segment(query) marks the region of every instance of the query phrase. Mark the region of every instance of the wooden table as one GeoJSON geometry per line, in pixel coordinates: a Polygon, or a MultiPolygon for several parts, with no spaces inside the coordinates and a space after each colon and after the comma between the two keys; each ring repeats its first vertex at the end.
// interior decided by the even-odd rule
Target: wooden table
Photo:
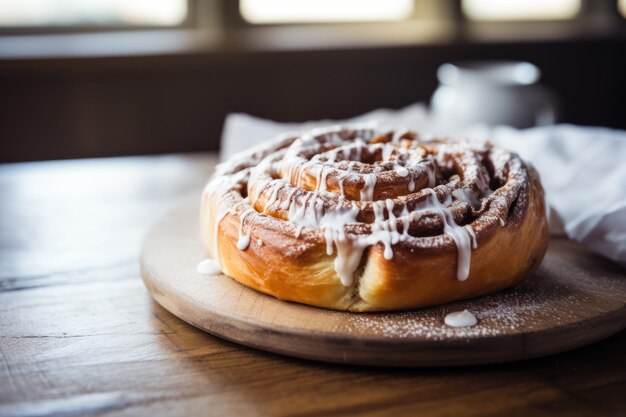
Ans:
{"type": "Polygon", "coordinates": [[[379,415],[483,416],[624,415],[626,411],[626,332],[589,347],[551,357],[501,365],[443,369],[384,369],[331,365],[283,357],[238,346],[203,333],[179,320],[151,300],[140,279],[137,257],[144,232],[185,194],[200,191],[216,160],[212,155],[195,155],[32,163],[0,166],[0,416],[96,415],[101,416],[149,415],[288,415],[292,416],[379,415]]]}

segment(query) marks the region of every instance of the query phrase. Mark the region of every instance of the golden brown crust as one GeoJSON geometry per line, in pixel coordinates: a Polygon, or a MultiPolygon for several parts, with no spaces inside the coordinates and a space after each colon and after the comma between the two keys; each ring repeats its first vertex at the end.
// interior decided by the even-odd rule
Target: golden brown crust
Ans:
{"type": "MultiPolygon", "coordinates": [[[[338,196],[344,161],[327,161],[326,192],[320,192],[320,173],[312,163],[306,164],[277,180],[273,171],[277,161],[285,161],[284,154],[294,147],[294,138],[271,145],[251,157],[232,160],[215,178],[229,178],[216,188],[214,179],[202,196],[201,225],[203,239],[210,253],[219,259],[223,272],[245,285],[281,299],[334,309],[357,311],[376,311],[415,308],[482,295],[516,284],[539,266],[547,248],[548,237],[543,192],[536,172],[527,169],[517,156],[486,146],[452,152],[452,161],[438,161],[437,184],[434,192],[429,189],[420,165],[407,164],[416,185],[414,192],[406,190],[407,181],[401,167],[379,172],[369,168],[382,158],[376,150],[383,145],[391,149],[391,133],[384,141],[379,134],[370,133],[369,138],[377,140],[371,154],[345,155],[346,160],[362,159],[367,162],[343,185],[344,197],[338,196]],[[325,236],[325,223],[318,219],[342,206],[359,208],[354,221],[340,227],[357,242],[378,232],[381,240],[364,245],[350,283],[342,282],[335,264],[339,245],[351,241],[325,236]],[[461,248],[446,225],[445,212],[449,213],[458,229],[467,224],[476,236],[476,248],[472,249],[468,276],[459,280],[461,248]],[[379,187],[372,186],[372,201],[361,200],[366,175],[378,175],[379,187]],[[480,168],[478,176],[487,174],[494,190],[478,191],[481,181],[471,178],[476,167],[480,168]],[[298,224],[298,207],[318,211],[305,220],[306,225],[298,224]],[[403,233],[377,231],[380,223],[395,224],[403,233]],[[481,197],[478,203],[453,192],[460,189],[481,197]],[[388,235],[399,239],[395,244],[384,242],[388,235]],[[437,204],[444,199],[448,206],[440,209],[437,204]],[[310,219],[315,219],[321,227],[310,226],[310,219]],[[264,182],[263,173],[272,174],[264,182]],[[382,196],[388,201],[376,202],[382,196]],[[388,259],[390,248],[394,258],[388,259]],[[409,212],[420,213],[411,217],[409,212]]],[[[356,137],[369,137],[362,131],[343,129],[338,133],[342,141],[351,142],[356,137]]],[[[447,141],[430,141],[418,152],[436,154],[447,141]]],[[[327,145],[332,150],[341,144],[327,145]]],[[[323,155],[328,149],[317,150],[323,155]]]]}

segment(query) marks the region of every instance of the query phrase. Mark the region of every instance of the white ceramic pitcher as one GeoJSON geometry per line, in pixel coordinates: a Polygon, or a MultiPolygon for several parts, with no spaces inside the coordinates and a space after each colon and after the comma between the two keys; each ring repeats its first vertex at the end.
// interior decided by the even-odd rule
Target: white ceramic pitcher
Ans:
{"type": "Polygon", "coordinates": [[[556,105],[554,95],[538,83],[541,71],[532,63],[515,61],[467,61],[469,62],[447,63],[439,67],[437,74],[440,83],[431,100],[431,107],[436,125],[448,130],[455,130],[478,124],[497,125],[508,125],[518,128],[524,128],[555,123],[556,115],[556,105]]]}

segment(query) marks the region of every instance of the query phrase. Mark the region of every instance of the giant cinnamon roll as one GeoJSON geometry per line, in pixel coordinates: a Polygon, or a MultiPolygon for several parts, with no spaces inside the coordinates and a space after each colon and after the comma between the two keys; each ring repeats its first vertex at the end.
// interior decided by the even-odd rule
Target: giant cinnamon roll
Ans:
{"type": "Polygon", "coordinates": [[[219,165],[202,196],[201,227],[205,245],[224,273],[247,286],[281,299],[340,310],[371,311],[415,308],[477,296],[505,288],[518,282],[538,267],[546,251],[548,238],[543,192],[537,173],[523,163],[517,155],[487,143],[471,143],[440,139],[422,140],[410,131],[379,131],[367,128],[341,128],[337,127],[297,136],[284,137],[260,146],[219,165]]]}

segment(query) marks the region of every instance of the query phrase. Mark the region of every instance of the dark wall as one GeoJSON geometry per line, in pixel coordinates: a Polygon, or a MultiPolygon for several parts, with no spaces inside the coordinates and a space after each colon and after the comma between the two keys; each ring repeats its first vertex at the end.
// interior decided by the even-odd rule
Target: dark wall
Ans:
{"type": "Polygon", "coordinates": [[[375,49],[293,52],[218,54],[214,53],[171,56],[48,60],[14,62],[0,61],[0,161],[13,161],[210,150],[217,150],[225,114],[232,112],[245,112],[262,117],[285,121],[348,117],[379,107],[397,108],[418,101],[428,101],[437,84],[435,73],[441,63],[454,60],[503,58],[528,60],[537,64],[544,71],[543,83],[553,88],[562,99],[562,121],[586,125],[602,125],[626,129],[626,40],[594,40],[590,41],[536,43],[462,44],[442,46],[421,46],[375,49]]]}

